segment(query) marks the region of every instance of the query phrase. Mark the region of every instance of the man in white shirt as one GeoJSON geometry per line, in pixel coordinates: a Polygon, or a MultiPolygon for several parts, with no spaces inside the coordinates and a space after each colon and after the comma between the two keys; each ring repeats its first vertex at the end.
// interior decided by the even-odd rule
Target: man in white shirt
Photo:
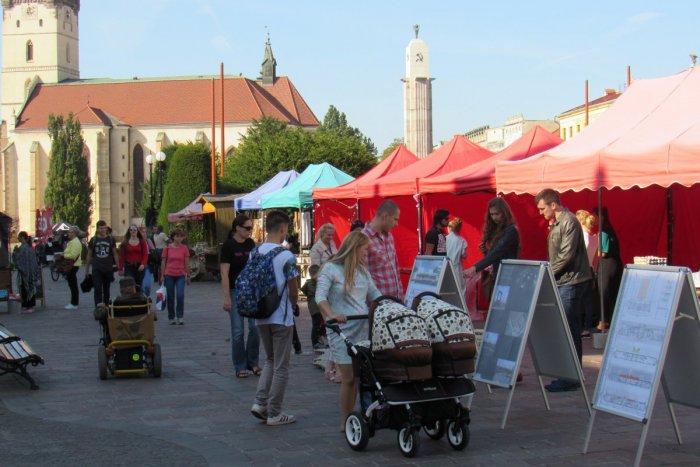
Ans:
{"type": "MultiPolygon", "coordinates": [[[[298,287],[297,278],[299,274],[294,256],[288,249],[274,256],[273,265],[278,292],[281,296],[279,307],[267,319],[257,319],[256,324],[266,355],[264,367],[258,385],[254,403],[250,412],[257,418],[266,420],[267,425],[282,425],[295,422],[295,416],[281,412],[287,383],[294,327],[294,309],[297,305],[298,295],[298,287]]],[[[272,211],[266,218],[267,241],[258,248],[258,252],[263,255],[280,246],[286,237],[289,229],[290,219],[283,211],[272,211]]]]}

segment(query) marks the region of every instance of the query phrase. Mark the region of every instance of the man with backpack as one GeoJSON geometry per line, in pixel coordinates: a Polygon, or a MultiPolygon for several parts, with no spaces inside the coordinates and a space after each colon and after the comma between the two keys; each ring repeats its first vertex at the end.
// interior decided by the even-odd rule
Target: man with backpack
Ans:
{"type": "Polygon", "coordinates": [[[95,306],[101,303],[108,304],[110,299],[110,288],[113,277],[113,268],[119,256],[116,247],[116,243],[113,237],[108,234],[108,228],[105,221],[99,220],[96,225],[96,235],[90,240],[86,259],[85,276],[90,275],[92,270],[92,275],[94,287],[94,298],[95,306]]]}
{"type": "Polygon", "coordinates": [[[243,316],[256,318],[257,329],[266,355],[265,361],[251,413],[271,426],[282,425],[295,422],[295,416],[281,412],[287,383],[293,336],[294,322],[293,318],[298,298],[298,271],[294,255],[281,245],[288,233],[290,221],[289,217],[283,211],[273,211],[266,217],[266,227],[267,237],[265,243],[251,251],[249,259],[236,281],[236,303],[238,312],[243,316]]]}

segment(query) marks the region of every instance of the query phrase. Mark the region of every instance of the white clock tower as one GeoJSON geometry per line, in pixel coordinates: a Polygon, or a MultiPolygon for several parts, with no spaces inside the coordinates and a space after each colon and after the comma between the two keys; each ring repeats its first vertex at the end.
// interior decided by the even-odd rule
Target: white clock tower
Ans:
{"type": "Polygon", "coordinates": [[[419,26],[414,25],[415,38],[410,41],[406,49],[406,77],[402,79],[404,83],[404,138],[406,147],[422,159],[433,151],[432,136],[432,79],[429,73],[429,53],[427,45],[424,41],[418,38],[419,26]]]}
{"type": "Polygon", "coordinates": [[[80,78],[78,45],[79,41],[78,15],[80,7],[80,0],[2,0],[3,16],[2,43],[2,120],[8,124],[10,131],[14,129],[14,115],[18,115],[37,82],[46,83],[56,83],[66,80],[80,78]]]}

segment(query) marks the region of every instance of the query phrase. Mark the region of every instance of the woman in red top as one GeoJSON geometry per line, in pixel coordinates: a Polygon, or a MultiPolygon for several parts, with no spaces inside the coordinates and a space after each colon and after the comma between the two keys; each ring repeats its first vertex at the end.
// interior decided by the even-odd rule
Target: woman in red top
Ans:
{"type": "Polygon", "coordinates": [[[119,264],[119,272],[121,276],[133,277],[140,291],[141,289],[148,258],[148,247],[137,226],[132,223],[126,233],[120,247],[119,264]]]}
{"type": "Polygon", "coordinates": [[[171,325],[179,324],[183,326],[184,304],[184,292],[185,284],[190,285],[189,268],[189,250],[187,246],[182,243],[184,235],[182,230],[176,229],[171,234],[172,243],[163,249],[159,283],[165,283],[167,291],[167,300],[168,317],[171,325]]]}

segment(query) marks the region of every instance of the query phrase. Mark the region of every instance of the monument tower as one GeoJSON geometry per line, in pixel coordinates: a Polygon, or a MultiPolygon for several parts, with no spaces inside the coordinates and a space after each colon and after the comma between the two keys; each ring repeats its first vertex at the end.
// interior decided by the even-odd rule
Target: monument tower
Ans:
{"type": "Polygon", "coordinates": [[[404,83],[404,134],[405,146],[421,159],[433,151],[432,134],[432,79],[429,73],[429,53],[427,45],[424,41],[418,38],[419,26],[414,25],[415,38],[410,41],[406,49],[406,77],[402,79],[404,83]]]}

